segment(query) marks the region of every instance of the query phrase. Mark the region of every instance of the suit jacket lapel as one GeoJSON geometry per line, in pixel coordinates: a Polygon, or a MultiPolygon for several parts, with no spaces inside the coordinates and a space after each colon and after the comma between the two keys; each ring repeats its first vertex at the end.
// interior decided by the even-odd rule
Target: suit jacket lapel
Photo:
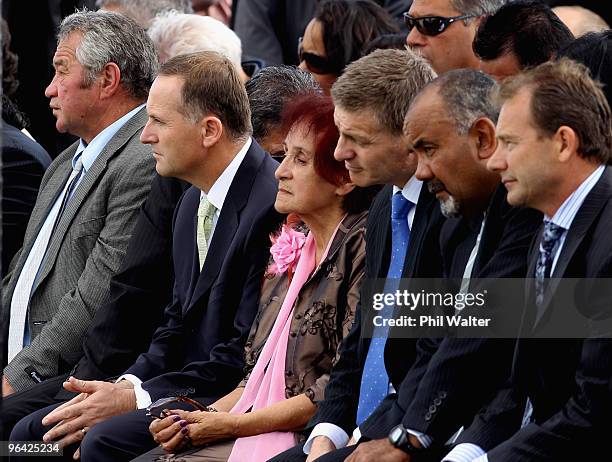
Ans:
{"type": "Polygon", "coordinates": [[[224,203],[209,246],[207,256],[194,290],[190,302],[186,308],[185,313],[207,292],[219,273],[229,248],[240,223],[240,213],[247,204],[248,198],[259,167],[267,154],[253,141],[233,180],[228,192],[224,203]]]}
{"type": "MultiPolygon", "coordinates": [[[[436,201],[435,197],[430,193],[424,184],[421,189],[418,201],[416,205],[415,214],[411,228],[409,241],[402,274],[403,278],[411,277],[415,272],[417,263],[419,259],[425,232],[430,218],[430,214],[432,210],[432,203],[436,201]]],[[[387,221],[389,223],[390,217],[387,221]]]]}
{"type": "MultiPolygon", "coordinates": [[[[88,197],[91,191],[105,171],[109,161],[144,125],[146,118],[146,113],[144,107],[125,124],[107,144],[100,153],[89,170],[83,176],[70,201],[66,207],[49,242],[46,255],[42,263],[41,273],[36,286],[32,290],[32,294],[50,272],[54,265],[62,243],[70,226],[80,207],[88,197]]],[[[66,180],[62,183],[65,185],[66,180]]]]}
{"type": "MultiPolygon", "coordinates": [[[[602,176],[585,199],[570,227],[568,231],[562,248],[556,264],[542,304],[538,310],[534,326],[535,328],[549,307],[560,280],[565,274],[569,264],[581,243],[587,234],[589,229],[612,193],[612,179],[609,171],[607,167],[602,176]]],[[[530,274],[535,274],[535,261],[538,257],[538,252],[534,252],[534,260],[533,264],[534,272],[530,274]]]]}

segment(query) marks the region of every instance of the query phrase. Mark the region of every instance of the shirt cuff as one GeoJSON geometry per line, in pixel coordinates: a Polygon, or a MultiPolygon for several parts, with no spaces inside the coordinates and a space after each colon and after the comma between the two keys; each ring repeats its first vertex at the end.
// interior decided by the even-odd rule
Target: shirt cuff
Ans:
{"type": "Polygon", "coordinates": [[[116,380],[116,384],[122,380],[126,380],[130,382],[134,385],[134,390],[138,409],[144,409],[148,407],[152,402],[150,395],[147,391],[142,388],[142,381],[137,377],[131,374],[123,374],[116,380]]]}
{"type": "Polygon", "coordinates": [[[432,445],[433,441],[433,439],[427,435],[421,432],[411,429],[406,429],[407,432],[412,435],[416,437],[420,443],[424,448],[428,448],[432,445]]]}
{"type": "Polygon", "coordinates": [[[303,450],[304,454],[309,454],[314,440],[317,436],[324,436],[330,439],[336,448],[337,449],[345,447],[349,439],[347,433],[340,427],[330,423],[318,423],[313,429],[308,439],[304,445],[303,450]]]}
{"type": "Polygon", "coordinates": [[[352,435],[353,439],[355,442],[356,443],[360,440],[362,435],[359,427],[356,427],[353,432],[352,435]]]}
{"type": "Polygon", "coordinates": [[[488,462],[488,459],[483,449],[476,445],[471,443],[461,443],[454,448],[441,462],[488,462]]]}

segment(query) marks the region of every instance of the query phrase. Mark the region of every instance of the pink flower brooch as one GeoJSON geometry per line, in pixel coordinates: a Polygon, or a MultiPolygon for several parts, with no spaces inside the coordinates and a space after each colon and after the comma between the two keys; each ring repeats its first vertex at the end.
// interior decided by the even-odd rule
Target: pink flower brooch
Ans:
{"type": "Polygon", "coordinates": [[[289,270],[289,277],[293,273],[299,259],[301,252],[306,240],[306,234],[295,230],[286,224],[282,226],[281,234],[275,236],[271,236],[271,240],[273,244],[270,249],[270,252],[274,261],[269,267],[268,272],[272,274],[279,275],[289,270]]]}

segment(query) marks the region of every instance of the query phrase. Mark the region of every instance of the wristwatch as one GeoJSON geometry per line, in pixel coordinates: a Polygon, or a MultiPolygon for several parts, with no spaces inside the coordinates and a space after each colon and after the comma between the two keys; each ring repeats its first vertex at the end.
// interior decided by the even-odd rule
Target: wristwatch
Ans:
{"type": "Polygon", "coordinates": [[[388,436],[389,442],[395,447],[403,451],[408,454],[414,454],[419,453],[421,449],[416,447],[411,444],[409,438],[409,434],[405,427],[401,423],[393,428],[390,432],[388,436]]]}

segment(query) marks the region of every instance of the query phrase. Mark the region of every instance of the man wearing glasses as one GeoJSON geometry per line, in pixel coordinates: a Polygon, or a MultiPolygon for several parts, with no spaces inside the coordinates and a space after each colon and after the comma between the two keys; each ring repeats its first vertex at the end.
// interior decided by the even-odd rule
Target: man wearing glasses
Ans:
{"type": "Polygon", "coordinates": [[[479,61],[472,49],[472,45],[480,20],[483,16],[492,14],[505,3],[505,0],[414,0],[408,12],[404,14],[404,20],[410,32],[407,38],[407,43],[410,48],[424,56],[439,75],[453,69],[470,68],[479,69],[479,61]]]}

